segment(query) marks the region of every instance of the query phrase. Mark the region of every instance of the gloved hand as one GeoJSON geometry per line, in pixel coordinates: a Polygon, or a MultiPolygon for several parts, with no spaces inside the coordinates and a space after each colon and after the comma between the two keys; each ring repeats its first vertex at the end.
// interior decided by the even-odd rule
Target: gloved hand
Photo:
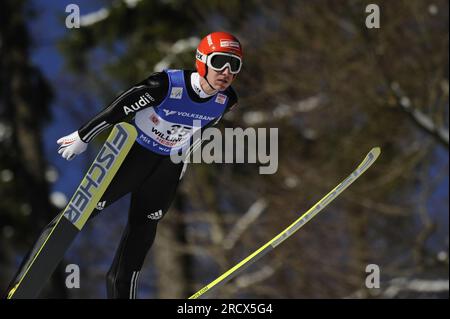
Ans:
{"type": "Polygon", "coordinates": [[[77,130],[69,135],[63,137],[57,140],[57,142],[60,146],[58,150],[58,154],[59,154],[65,159],[69,161],[73,159],[77,155],[83,153],[87,148],[88,144],[82,141],[77,130]]]}

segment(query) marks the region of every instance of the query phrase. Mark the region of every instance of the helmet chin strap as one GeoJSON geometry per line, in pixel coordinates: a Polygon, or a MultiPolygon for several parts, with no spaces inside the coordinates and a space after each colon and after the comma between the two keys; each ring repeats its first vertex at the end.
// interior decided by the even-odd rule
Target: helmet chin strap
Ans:
{"type": "Polygon", "coordinates": [[[204,77],[204,78],[206,82],[210,87],[213,91],[217,92],[218,90],[213,87],[210,83],[207,78],[208,70],[208,68],[206,68],[206,73],[204,77]]]}
{"type": "Polygon", "coordinates": [[[213,91],[217,91],[218,90],[214,88],[210,83],[206,77],[205,78],[205,79],[207,83],[213,91]]]}

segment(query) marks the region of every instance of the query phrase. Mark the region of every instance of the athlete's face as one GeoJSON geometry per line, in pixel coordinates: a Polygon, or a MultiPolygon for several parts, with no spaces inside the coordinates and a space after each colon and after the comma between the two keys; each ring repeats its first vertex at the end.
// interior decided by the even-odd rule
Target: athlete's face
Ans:
{"type": "Polygon", "coordinates": [[[206,77],[208,81],[214,89],[221,91],[225,90],[230,86],[233,81],[235,77],[230,71],[228,67],[227,67],[221,71],[216,71],[209,67],[206,77]]]}

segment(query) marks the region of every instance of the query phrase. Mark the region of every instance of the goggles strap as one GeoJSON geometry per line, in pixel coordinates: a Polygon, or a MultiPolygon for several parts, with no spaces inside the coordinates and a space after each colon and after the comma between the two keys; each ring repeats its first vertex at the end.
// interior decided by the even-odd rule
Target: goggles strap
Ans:
{"type": "Polygon", "coordinates": [[[204,54],[198,50],[196,52],[196,58],[202,62],[206,64],[207,62],[207,55],[204,54]]]}

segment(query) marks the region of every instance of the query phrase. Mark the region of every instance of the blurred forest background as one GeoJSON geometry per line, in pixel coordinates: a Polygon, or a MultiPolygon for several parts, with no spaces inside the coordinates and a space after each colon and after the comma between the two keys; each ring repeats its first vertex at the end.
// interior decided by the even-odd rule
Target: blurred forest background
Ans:
{"type": "MultiPolygon", "coordinates": [[[[218,127],[279,127],[279,169],[275,175],[258,175],[258,164],[190,164],[175,201],[159,227],[156,242],[148,255],[140,278],[138,298],[186,298],[279,233],[349,174],[374,145],[382,148],[381,157],[369,171],[304,228],[233,281],[215,292],[215,298],[448,298],[449,253],[449,130],[449,4],[448,0],[347,1],[173,0],[59,1],[3,0],[0,6],[0,289],[3,293],[21,261],[43,227],[60,211],[72,194],[108,132],[99,137],[84,155],[69,163],[58,157],[56,139],[77,129],[128,87],[165,68],[194,68],[194,49],[202,36],[221,29],[236,34],[244,46],[244,67],[234,86],[240,97],[240,104],[218,127]],[[66,6],[71,3],[80,5],[81,29],[65,28],[66,6]],[[376,2],[381,10],[380,29],[366,29],[366,5],[376,2]],[[377,264],[381,271],[381,289],[366,289],[366,265],[377,264]]],[[[41,297],[46,298],[105,298],[105,278],[126,221],[129,198],[125,198],[104,211],[78,237],[41,297]],[[65,265],[77,263],[81,270],[81,288],[69,290],[64,287],[65,265]]]]}

